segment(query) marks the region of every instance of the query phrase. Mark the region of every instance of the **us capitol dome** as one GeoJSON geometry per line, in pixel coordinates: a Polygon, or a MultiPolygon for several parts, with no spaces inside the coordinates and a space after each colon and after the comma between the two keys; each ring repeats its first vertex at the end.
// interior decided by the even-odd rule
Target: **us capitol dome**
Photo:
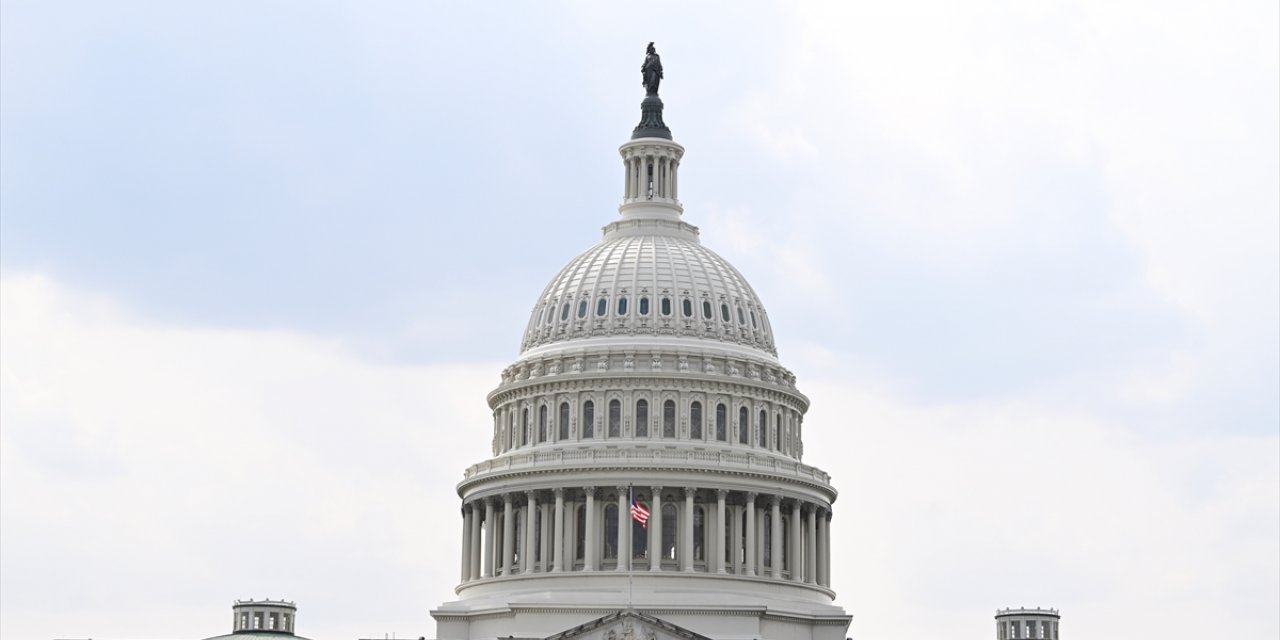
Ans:
{"type": "Polygon", "coordinates": [[[492,412],[492,457],[469,466],[458,486],[462,534],[457,599],[432,610],[441,639],[539,638],[608,640],[702,638],[842,640],[851,619],[835,602],[830,567],[832,505],[838,496],[826,472],[803,463],[804,416],[810,403],[779,359],[766,308],[740,271],[700,242],[698,228],[684,221],[679,194],[679,170],[685,149],[673,141],[657,92],[662,65],[651,44],[643,71],[647,90],[640,123],[621,149],[623,193],[618,218],[604,226],[602,240],[568,262],[535,299],[518,355],[487,399],[492,412]]]}

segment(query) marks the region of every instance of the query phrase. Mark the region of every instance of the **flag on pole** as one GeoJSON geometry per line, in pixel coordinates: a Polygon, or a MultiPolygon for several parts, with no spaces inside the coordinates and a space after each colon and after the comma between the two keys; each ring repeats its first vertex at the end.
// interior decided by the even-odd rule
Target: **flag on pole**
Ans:
{"type": "Polygon", "coordinates": [[[640,523],[643,528],[647,528],[647,522],[650,516],[650,511],[644,506],[636,501],[633,493],[631,496],[630,508],[632,519],[640,523]]]}

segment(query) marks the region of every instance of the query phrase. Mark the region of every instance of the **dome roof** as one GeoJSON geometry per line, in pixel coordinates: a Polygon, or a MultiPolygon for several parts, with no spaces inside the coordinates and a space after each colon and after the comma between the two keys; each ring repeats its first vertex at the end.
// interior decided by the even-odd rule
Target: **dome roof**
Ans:
{"type": "Polygon", "coordinates": [[[570,261],[549,283],[536,303],[522,342],[522,353],[544,345],[611,336],[675,336],[742,345],[777,356],[765,308],[744,277],[729,262],[699,243],[696,227],[680,222],[648,220],[615,222],[605,228],[605,239],[570,261]]]}

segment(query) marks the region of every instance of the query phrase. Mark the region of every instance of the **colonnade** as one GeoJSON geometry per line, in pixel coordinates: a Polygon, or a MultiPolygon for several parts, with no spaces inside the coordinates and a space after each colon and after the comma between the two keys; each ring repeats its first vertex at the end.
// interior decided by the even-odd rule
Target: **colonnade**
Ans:
{"type": "Polygon", "coordinates": [[[611,571],[703,573],[761,577],[830,587],[830,507],[824,503],[755,492],[688,487],[598,487],[588,486],[505,493],[471,500],[463,505],[461,581],[539,573],[611,571]],[[650,513],[646,526],[632,517],[631,499],[650,513]]]}
{"type": "Polygon", "coordinates": [[[675,201],[678,196],[678,172],[679,158],[672,150],[664,149],[647,149],[624,151],[624,163],[626,170],[624,202],[658,199],[675,201]]]}

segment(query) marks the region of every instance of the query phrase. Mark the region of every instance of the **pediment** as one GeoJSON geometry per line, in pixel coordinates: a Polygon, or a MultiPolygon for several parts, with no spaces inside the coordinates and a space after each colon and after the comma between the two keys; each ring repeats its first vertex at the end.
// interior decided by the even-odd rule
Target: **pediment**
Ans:
{"type": "Polygon", "coordinates": [[[550,636],[545,640],[710,640],[709,638],[651,615],[629,609],[619,611],[550,636]]]}

